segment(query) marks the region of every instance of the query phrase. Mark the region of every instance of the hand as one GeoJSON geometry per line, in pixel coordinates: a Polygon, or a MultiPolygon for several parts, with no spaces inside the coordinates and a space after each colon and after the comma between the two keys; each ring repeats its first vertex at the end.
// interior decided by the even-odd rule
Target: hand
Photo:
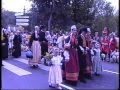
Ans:
{"type": "Polygon", "coordinates": [[[31,50],[31,48],[27,49],[30,50],[31,50]]]}
{"type": "Polygon", "coordinates": [[[2,43],[3,47],[5,44],[6,43],[2,43]]]}
{"type": "Polygon", "coordinates": [[[86,50],[89,50],[88,46],[87,48],[86,46],[86,50]]]}

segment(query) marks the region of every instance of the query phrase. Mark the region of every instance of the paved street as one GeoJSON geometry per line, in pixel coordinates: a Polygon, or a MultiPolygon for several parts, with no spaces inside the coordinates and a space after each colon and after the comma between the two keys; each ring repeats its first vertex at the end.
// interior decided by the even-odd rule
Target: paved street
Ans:
{"type": "MultiPolygon", "coordinates": [[[[3,64],[4,66],[2,68],[2,89],[20,89],[51,89],[48,85],[48,75],[49,67],[43,65],[39,65],[39,68],[37,69],[33,69],[31,68],[27,65],[28,61],[25,57],[25,53],[23,53],[22,57],[17,59],[9,57],[9,59],[7,60],[3,60],[3,64]]],[[[104,70],[102,75],[100,76],[94,76],[94,79],[92,80],[87,80],[87,82],[86,84],[78,82],[77,86],[75,87],[67,84],[63,82],[61,85],[64,89],[96,89],[106,89],[111,90],[109,89],[116,90],[117,90],[119,86],[119,75],[118,71],[119,67],[119,64],[114,64],[116,63],[110,64],[112,63],[103,62],[103,68],[104,70]]]]}

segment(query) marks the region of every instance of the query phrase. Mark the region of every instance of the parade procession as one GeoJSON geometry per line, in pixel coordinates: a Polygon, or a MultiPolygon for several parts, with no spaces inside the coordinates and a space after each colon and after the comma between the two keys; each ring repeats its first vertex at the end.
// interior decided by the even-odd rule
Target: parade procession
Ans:
{"type": "MultiPolygon", "coordinates": [[[[48,89],[49,90],[55,89],[60,90],[68,89],[69,90],[77,90],[90,89],[94,90],[101,89],[99,90],[105,89],[109,89],[118,90],[119,86],[119,49],[119,36],[118,31],[112,30],[108,25],[104,24],[102,30],[98,31],[92,26],[88,25],[84,25],[78,26],[78,23],[71,24],[67,26],[67,30],[62,29],[58,29],[49,28],[49,24],[50,18],[48,21],[48,26],[44,24],[36,24],[36,25],[32,23],[31,26],[26,24],[27,25],[11,25],[8,23],[4,28],[5,23],[2,27],[1,32],[1,38],[2,70],[2,90],[8,89],[15,90],[19,90],[19,89],[23,90],[27,89],[40,90],[48,89]],[[31,27],[31,31],[30,29],[25,27],[31,27]]],[[[21,24],[17,22],[21,20],[16,20],[16,23],[21,24]]],[[[39,22],[40,18],[37,18],[39,22]]],[[[54,23],[51,21],[51,25],[54,23]]],[[[32,20],[28,22],[33,22],[32,20]]],[[[60,1],[58,0],[56,3],[60,1]]],[[[53,16],[54,18],[54,13],[53,16]]]]}

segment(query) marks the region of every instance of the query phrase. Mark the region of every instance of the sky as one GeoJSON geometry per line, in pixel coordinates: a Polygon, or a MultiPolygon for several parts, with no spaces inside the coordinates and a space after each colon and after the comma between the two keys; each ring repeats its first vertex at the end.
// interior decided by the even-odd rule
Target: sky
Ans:
{"type": "MultiPolygon", "coordinates": [[[[29,10],[31,7],[32,2],[31,2],[24,0],[2,0],[2,7],[6,9],[7,10],[17,12],[23,12],[24,7],[25,5],[26,10],[29,10]]],[[[105,0],[112,3],[111,4],[115,9],[116,10],[120,9],[119,8],[119,0],[105,0]]]]}
{"type": "Polygon", "coordinates": [[[2,0],[2,8],[3,8],[10,11],[19,12],[23,12],[23,11],[25,5],[25,9],[28,10],[31,8],[31,4],[33,3],[26,0],[2,0]]]}

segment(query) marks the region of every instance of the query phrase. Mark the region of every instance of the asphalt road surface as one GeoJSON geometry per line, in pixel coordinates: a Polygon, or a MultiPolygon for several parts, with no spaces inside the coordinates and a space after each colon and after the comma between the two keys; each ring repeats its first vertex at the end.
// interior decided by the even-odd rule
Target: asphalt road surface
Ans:
{"type": "MultiPolygon", "coordinates": [[[[3,60],[2,62],[4,66],[2,66],[2,90],[9,89],[13,90],[14,89],[19,89],[23,90],[28,89],[35,89],[33,90],[40,89],[51,89],[53,88],[49,88],[48,83],[49,66],[45,66],[41,64],[40,63],[39,68],[35,69],[33,69],[29,67],[27,58],[25,57],[25,53],[22,53],[22,56],[19,58],[14,58],[10,57],[6,60],[3,60]]],[[[92,76],[94,77],[93,80],[87,80],[87,83],[83,84],[85,83],[78,82],[77,86],[73,86],[66,84],[63,80],[63,84],[62,82],[61,86],[64,89],[90,89],[94,90],[103,89],[114,90],[118,90],[119,84],[119,64],[117,63],[113,63],[103,62],[103,72],[101,76],[92,76]]]]}

